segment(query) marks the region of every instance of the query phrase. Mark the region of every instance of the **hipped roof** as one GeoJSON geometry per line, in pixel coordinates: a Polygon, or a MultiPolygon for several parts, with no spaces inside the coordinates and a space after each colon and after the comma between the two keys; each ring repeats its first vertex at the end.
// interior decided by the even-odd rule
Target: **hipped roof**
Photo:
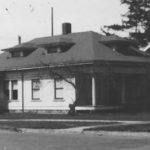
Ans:
{"type": "MultiPolygon", "coordinates": [[[[29,55],[25,57],[16,57],[12,58],[10,57],[10,53],[8,51],[9,49],[0,55],[0,71],[12,70],[17,69],[36,67],[40,67],[45,65],[46,64],[52,66],[65,64],[73,64],[90,63],[95,61],[99,61],[99,62],[103,61],[108,62],[106,61],[113,62],[128,62],[132,63],[136,62],[143,63],[150,63],[150,57],[146,57],[126,56],[115,51],[106,46],[103,42],[105,38],[107,39],[108,37],[99,34],[91,31],[87,32],[73,33],[72,34],[64,35],[60,35],[51,37],[47,37],[37,38],[32,40],[26,43],[33,43],[31,45],[37,46],[39,47],[35,50],[29,55]],[[45,50],[44,46],[39,46],[42,45],[46,45],[54,43],[64,42],[65,40],[69,43],[74,43],[70,48],[70,49],[65,52],[61,53],[57,53],[45,54],[45,50]]],[[[11,50],[14,48],[10,48],[11,50]]]]}

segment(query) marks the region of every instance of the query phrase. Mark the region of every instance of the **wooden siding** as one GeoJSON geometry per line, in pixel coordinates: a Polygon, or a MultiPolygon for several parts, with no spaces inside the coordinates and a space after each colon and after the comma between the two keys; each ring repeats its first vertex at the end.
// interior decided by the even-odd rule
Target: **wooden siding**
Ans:
{"type": "MultiPolygon", "coordinates": [[[[73,103],[73,102],[75,99],[75,90],[73,86],[65,81],[63,83],[63,101],[55,101],[54,94],[54,79],[50,78],[49,72],[47,70],[40,72],[38,70],[34,71],[16,72],[7,72],[6,75],[5,80],[18,80],[18,100],[16,101],[10,100],[8,106],[10,110],[14,110],[16,109],[21,110],[22,108],[22,81],[21,78],[23,74],[24,78],[23,84],[24,90],[23,94],[24,93],[23,97],[24,103],[24,110],[34,110],[41,109],[39,110],[50,109],[69,109],[69,104],[73,103]],[[38,79],[36,78],[40,79],[40,99],[36,101],[37,100],[32,100],[32,79],[38,79]]],[[[68,79],[75,83],[75,78],[68,79]]]]}

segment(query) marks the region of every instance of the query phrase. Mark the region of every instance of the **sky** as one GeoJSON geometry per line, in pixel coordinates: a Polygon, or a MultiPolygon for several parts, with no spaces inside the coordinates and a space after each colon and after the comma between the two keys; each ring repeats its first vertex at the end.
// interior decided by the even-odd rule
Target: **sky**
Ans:
{"type": "Polygon", "coordinates": [[[62,33],[62,23],[66,22],[70,22],[72,25],[72,32],[93,31],[101,33],[101,28],[105,25],[109,25],[119,23],[121,23],[121,16],[127,9],[126,7],[120,4],[120,0],[0,0],[0,49],[7,48],[18,44],[18,40],[17,38],[19,34],[22,38],[22,43],[33,39],[39,37],[51,36],[51,6],[54,10],[54,35],[58,35],[62,33]]]}

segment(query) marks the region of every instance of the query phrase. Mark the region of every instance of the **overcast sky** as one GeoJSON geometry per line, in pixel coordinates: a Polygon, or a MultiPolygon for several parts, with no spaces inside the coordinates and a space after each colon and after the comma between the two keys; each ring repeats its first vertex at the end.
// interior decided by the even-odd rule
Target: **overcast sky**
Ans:
{"type": "Polygon", "coordinates": [[[105,25],[108,25],[116,23],[121,23],[121,14],[126,11],[126,7],[120,5],[120,0],[0,0],[0,49],[12,46],[17,44],[17,36],[20,35],[22,36],[22,42],[30,40],[36,37],[51,36],[51,7],[55,8],[54,9],[54,34],[56,35],[61,34],[61,24],[64,22],[68,22],[72,23],[72,32],[93,31],[100,32],[100,28],[105,25]]]}

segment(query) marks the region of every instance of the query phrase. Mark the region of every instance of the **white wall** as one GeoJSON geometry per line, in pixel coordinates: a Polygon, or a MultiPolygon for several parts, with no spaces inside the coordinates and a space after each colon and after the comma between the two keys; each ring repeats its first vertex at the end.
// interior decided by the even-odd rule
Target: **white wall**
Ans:
{"type": "MultiPolygon", "coordinates": [[[[32,100],[32,79],[36,79],[39,78],[39,74],[38,71],[27,71],[23,73],[24,75],[24,80],[22,83],[22,73],[16,72],[10,73],[9,71],[6,75],[5,81],[6,80],[18,80],[18,100],[16,101],[10,100],[9,105],[9,110],[21,110],[22,108],[22,84],[23,82],[24,92],[24,109],[27,110],[64,110],[69,109],[69,104],[73,103],[73,102],[75,99],[75,90],[73,86],[65,81],[63,81],[63,100],[58,100],[56,101],[54,97],[54,79],[51,79],[49,76],[47,71],[43,72],[43,76],[40,75],[40,99],[38,100],[32,100]]],[[[68,80],[70,80],[75,83],[75,78],[72,78],[68,80]]]]}

